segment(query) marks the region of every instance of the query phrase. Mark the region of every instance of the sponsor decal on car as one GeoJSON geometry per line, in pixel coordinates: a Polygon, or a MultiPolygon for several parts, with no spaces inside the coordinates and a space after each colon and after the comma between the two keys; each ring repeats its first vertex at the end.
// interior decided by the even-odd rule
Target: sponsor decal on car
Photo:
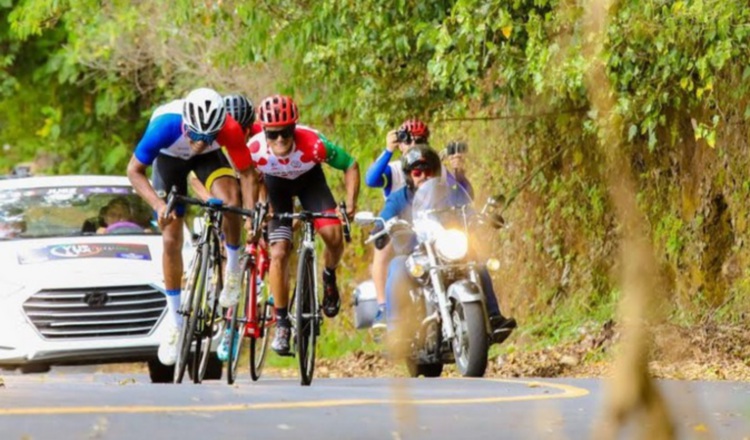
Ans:
{"type": "Polygon", "coordinates": [[[86,243],[73,243],[69,244],[59,244],[46,246],[25,251],[18,254],[18,260],[20,264],[31,264],[54,260],[69,259],[94,258],[119,258],[133,260],[151,260],[151,256],[148,245],[142,244],[98,243],[94,244],[86,243]]]}

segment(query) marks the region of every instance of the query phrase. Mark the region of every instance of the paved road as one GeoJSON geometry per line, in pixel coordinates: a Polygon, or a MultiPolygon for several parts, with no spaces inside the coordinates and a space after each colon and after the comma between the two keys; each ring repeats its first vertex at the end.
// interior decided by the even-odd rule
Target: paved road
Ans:
{"type": "MultiPolygon", "coordinates": [[[[267,378],[253,384],[246,379],[231,387],[221,382],[207,382],[202,385],[152,385],[145,374],[112,374],[64,373],[54,372],[48,375],[3,375],[5,386],[0,389],[0,439],[158,439],[293,438],[302,440],[363,439],[590,439],[592,423],[600,412],[604,382],[597,380],[510,380],[420,379],[399,381],[390,379],[316,379],[311,387],[300,387],[298,381],[267,378]]],[[[750,384],[726,382],[706,383],[662,382],[673,405],[682,438],[750,439],[750,384]]]]}

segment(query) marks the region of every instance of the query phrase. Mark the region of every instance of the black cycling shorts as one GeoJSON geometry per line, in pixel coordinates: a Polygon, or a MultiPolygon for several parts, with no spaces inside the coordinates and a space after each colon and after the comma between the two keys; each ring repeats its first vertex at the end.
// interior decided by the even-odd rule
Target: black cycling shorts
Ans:
{"type": "MultiPolygon", "coordinates": [[[[319,164],[299,177],[293,180],[268,175],[264,176],[270,205],[275,213],[290,213],[294,211],[293,197],[298,198],[304,210],[315,212],[336,211],[336,202],[327,184],[322,168],[319,164]]],[[[268,236],[271,243],[283,239],[291,241],[292,237],[291,220],[286,219],[281,221],[273,219],[269,224],[268,236]]],[[[324,222],[316,221],[316,228],[331,224],[338,224],[337,220],[324,222]]]]}
{"type": "MultiPolygon", "coordinates": [[[[216,150],[211,152],[195,156],[187,160],[174,157],[163,154],[159,154],[155,160],[152,169],[152,182],[158,196],[165,200],[172,186],[176,186],[179,195],[187,195],[187,179],[189,172],[193,171],[206,188],[210,191],[212,185],[216,179],[226,176],[234,178],[235,174],[229,162],[221,150],[216,150]]],[[[175,210],[177,216],[183,216],[185,211],[184,204],[177,204],[175,210]]]]}

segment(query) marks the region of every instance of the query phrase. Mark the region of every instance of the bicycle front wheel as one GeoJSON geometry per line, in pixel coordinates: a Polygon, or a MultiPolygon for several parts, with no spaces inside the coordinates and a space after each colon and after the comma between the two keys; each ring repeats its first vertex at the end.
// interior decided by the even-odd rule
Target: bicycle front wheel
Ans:
{"type": "Polygon", "coordinates": [[[219,315],[218,299],[223,286],[222,280],[221,259],[219,251],[220,242],[218,236],[213,237],[213,249],[211,249],[210,270],[205,282],[204,299],[202,303],[203,316],[199,326],[199,335],[196,342],[196,357],[199,362],[196,366],[197,375],[193,377],[194,384],[201,383],[203,379],[207,377],[207,371],[211,360],[211,372],[208,379],[221,379],[221,363],[212,355],[211,346],[215,335],[222,334],[225,321],[219,315]],[[215,370],[218,365],[218,371],[215,370]]]}
{"type": "Polygon", "coordinates": [[[179,336],[176,364],[174,372],[174,383],[178,384],[182,382],[188,365],[188,361],[195,336],[200,312],[200,300],[203,296],[204,284],[208,262],[208,254],[206,246],[201,246],[196,251],[192,260],[186,286],[186,297],[184,301],[188,308],[186,311],[183,326],[179,336]]]}
{"type": "Polygon", "coordinates": [[[302,250],[298,263],[297,284],[295,292],[296,310],[295,316],[297,353],[301,378],[301,384],[305,386],[310,385],[314,375],[317,328],[319,318],[315,288],[313,250],[308,248],[302,250]]]}

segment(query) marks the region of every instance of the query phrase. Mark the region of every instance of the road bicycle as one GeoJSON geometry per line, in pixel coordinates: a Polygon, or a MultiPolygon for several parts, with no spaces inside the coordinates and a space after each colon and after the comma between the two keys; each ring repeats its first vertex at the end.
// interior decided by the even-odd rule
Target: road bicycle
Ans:
{"type": "Polygon", "coordinates": [[[349,218],[346,214],[346,206],[342,203],[339,207],[339,213],[302,211],[295,213],[276,213],[268,214],[266,218],[299,220],[303,226],[303,236],[297,250],[299,254],[298,261],[296,283],[289,305],[289,314],[292,318],[292,339],[293,345],[289,356],[298,356],[301,384],[305,386],[310,385],[313,379],[315,365],[316,343],[322,321],[321,305],[319,301],[317,276],[317,257],[315,251],[315,235],[314,220],[319,219],[342,219],[344,236],[347,242],[351,241],[349,218]]]}
{"type": "MultiPolygon", "coordinates": [[[[171,213],[176,203],[181,203],[199,206],[203,209],[203,224],[190,265],[178,313],[184,316],[184,323],[180,332],[177,345],[177,355],[173,379],[175,383],[181,383],[190,361],[190,375],[196,384],[201,383],[209,369],[209,361],[212,355],[211,347],[214,336],[222,333],[225,322],[219,311],[218,301],[223,285],[223,275],[221,229],[223,213],[228,212],[251,216],[253,211],[226,206],[220,199],[212,198],[205,201],[177,194],[176,187],[172,187],[168,196],[166,216],[171,213]]],[[[211,378],[221,375],[221,364],[218,362],[218,374],[208,374],[211,378]]]]}
{"type": "MultiPolygon", "coordinates": [[[[228,384],[232,384],[236,381],[243,337],[249,338],[249,368],[252,381],[257,381],[261,375],[271,333],[276,323],[274,312],[273,299],[265,285],[264,280],[271,264],[266,246],[256,243],[246,245],[245,252],[240,263],[243,270],[242,277],[242,292],[237,306],[230,308],[227,318],[229,322],[228,344],[227,377],[228,384]]],[[[265,207],[258,205],[261,211],[257,211],[253,221],[257,223],[264,215],[262,211],[265,207]]],[[[253,231],[260,231],[260,225],[255,223],[253,231]]]]}

